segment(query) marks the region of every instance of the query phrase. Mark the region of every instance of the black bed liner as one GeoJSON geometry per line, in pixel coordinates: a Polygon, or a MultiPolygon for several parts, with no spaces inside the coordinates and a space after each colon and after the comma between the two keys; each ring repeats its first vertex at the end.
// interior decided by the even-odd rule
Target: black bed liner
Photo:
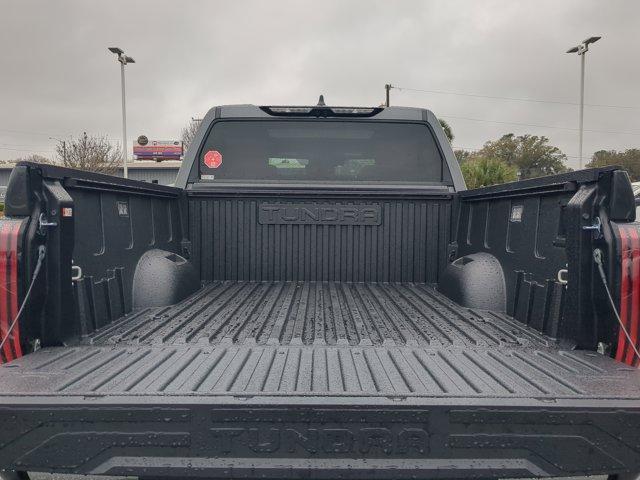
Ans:
{"type": "Polygon", "coordinates": [[[640,470],[640,378],[638,371],[593,352],[574,351],[502,314],[459,307],[426,284],[381,284],[314,282],[224,282],[214,282],[178,305],[135,312],[74,345],[41,350],[0,368],[0,462],[24,469],[110,474],[223,476],[389,478],[454,476],[544,476],[640,470]],[[78,442],[90,448],[77,450],[78,442]]]}
{"type": "Polygon", "coordinates": [[[524,345],[549,346],[549,339],[502,314],[463,309],[426,284],[401,283],[299,282],[256,282],[224,281],[210,284],[188,299],[175,306],[148,310],[132,315],[90,337],[87,342],[94,345],[155,344],[173,345],[182,344],[252,343],[274,345],[362,345],[457,346],[475,346],[524,345]]]}

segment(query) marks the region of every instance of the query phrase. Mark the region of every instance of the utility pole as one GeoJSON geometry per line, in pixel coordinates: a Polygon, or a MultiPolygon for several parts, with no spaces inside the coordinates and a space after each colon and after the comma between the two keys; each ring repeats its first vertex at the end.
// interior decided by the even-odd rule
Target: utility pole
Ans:
{"type": "Polygon", "coordinates": [[[108,50],[117,55],[117,60],[121,65],[121,80],[122,102],[122,109],[123,141],[122,153],[123,161],[123,177],[128,179],[127,150],[127,141],[126,118],[126,110],[125,77],[125,65],[136,62],[132,57],[125,55],[123,50],[118,47],[109,47],[108,50]]]}
{"type": "Polygon", "coordinates": [[[584,97],[585,69],[585,62],[586,54],[589,50],[589,45],[597,41],[602,37],[598,36],[593,36],[588,38],[578,45],[570,49],[565,53],[577,53],[581,58],[580,94],[579,121],[579,168],[583,169],[583,143],[584,97]]]}
{"type": "Polygon", "coordinates": [[[385,84],[385,89],[386,95],[385,106],[388,107],[390,106],[390,90],[394,87],[390,84],[385,84]]]}

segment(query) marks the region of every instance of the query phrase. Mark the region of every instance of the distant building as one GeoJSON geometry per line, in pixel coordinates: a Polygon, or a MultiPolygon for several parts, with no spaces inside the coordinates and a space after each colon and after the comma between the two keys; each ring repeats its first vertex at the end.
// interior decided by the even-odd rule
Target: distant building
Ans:
{"type": "MultiPolygon", "coordinates": [[[[128,164],[128,171],[130,179],[165,185],[169,185],[174,183],[182,161],[165,161],[161,162],[147,161],[135,161],[128,164]]],[[[0,164],[0,186],[7,186],[13,165],[9,164],[0,164]]],[[[122,176],[122,167],[120,167],[117,176],[122,176]]]]}
{"type": "MultiPolygon", "coordinates": [[[[150,161],[136,161],[128,163],[128,174],[130,179],[165,185],[170,185],[174,183],[179,169],[181,165],[182,161],[164,161],[160,162],[150,161]]],[[[119,168],[117,175],[122,177],[122,168],[119,168]]]]}

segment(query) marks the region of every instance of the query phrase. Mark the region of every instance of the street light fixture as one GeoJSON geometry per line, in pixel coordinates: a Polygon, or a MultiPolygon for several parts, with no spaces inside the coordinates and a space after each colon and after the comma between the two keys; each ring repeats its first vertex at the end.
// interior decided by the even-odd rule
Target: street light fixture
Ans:
{"type": "Polygon", "coordinates": [[[125,55],[123,50],[118,47],[109,47],[108,50],[116,55],[117,55],[117,60],[121,65],[121,79],[122,101],[123,147],[122,155],[123,159],[123,174],[124,178],[128,178],[127,153],[127,143],[126,120],[126,111],[125,88],[125,65],[136,62],[132,57],[125,55]]]}
{"type": "Polygon", "coordinates": [[[602,36],[591,36],[578,45],[569,49],[566,53],[577,53],[581,58],[581,68],[580,91],[579,131],[579,166],[581,170],[583,166],[583,129],[584,107],[584,89],[585,67],[585,60],[586,54],[589,50],[589,45],[594,43],[599,40],[602,36]]]}

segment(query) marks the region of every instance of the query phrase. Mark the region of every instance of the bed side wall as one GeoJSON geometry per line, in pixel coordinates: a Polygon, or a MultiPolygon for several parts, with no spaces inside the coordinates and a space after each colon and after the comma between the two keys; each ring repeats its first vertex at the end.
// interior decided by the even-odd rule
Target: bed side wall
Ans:
{"type": "Polygon", "coordinates": [[[170,270],[161,265],[153,266],[154,262],[177,264],[184,253],[184,227],[186,215],[180,189],[54,166],[23,162],[15,168],[9,185],[7,214],[16,218],[31,218],[31,227],[25,241],[26,247],[21,260],[30,272],[33,268],[36,245],[43,244],[47,247],[43,271],[36,293],[22,322],[32,334],[23,341],[30,344],[37,340],[42,346],[55,345],[76,339],[108,324],[134,308],[134,275],[145,254],[151,251],[163,253],[146,262],[146,270],[153,272],[155,289],[160,291],[168,284],[167,292],[179,292],[175,280],[159,274],[170,270]]]}
{"type": "Polygon", "coordinates": [[[575,193],[573,189],[551,192],[532,191],[522,195],[514,196],[505,195],[497,196],[490,195],[465,199],[460,203],[460,217],[457,237],[460,257],[483,252],[490,254],[498,260],[503,269],[506,298],[506,313],[539,330],[556,335],[566,289],[558,280],[558,271],[566,268],[567,260],[565,249],[566,239],[562,219],[564,210],[575,193]]]}
{"type": "Polygon", "coordinates": [[[606,301],[596,280],[593,248],[607,246],[607,241],[603,233],[608,224],[607,215],[616,213],[616,203],[621,196],[613,181],[622,173],[613,166],[601,169],[590,169],[469,191],[460,193],[456,238],[458,246],[458,258],[480,253],[494,256],[502,267],[505,280],[506,313],[513,316],[521,322],[549,335],[574,342],[578,347],[594,349],[603,338],[602,330],[611,330],[611,312],[600,312],[598,305],[606,301]],[[602,222],[602,230],[595,229],[602,222]]]}

